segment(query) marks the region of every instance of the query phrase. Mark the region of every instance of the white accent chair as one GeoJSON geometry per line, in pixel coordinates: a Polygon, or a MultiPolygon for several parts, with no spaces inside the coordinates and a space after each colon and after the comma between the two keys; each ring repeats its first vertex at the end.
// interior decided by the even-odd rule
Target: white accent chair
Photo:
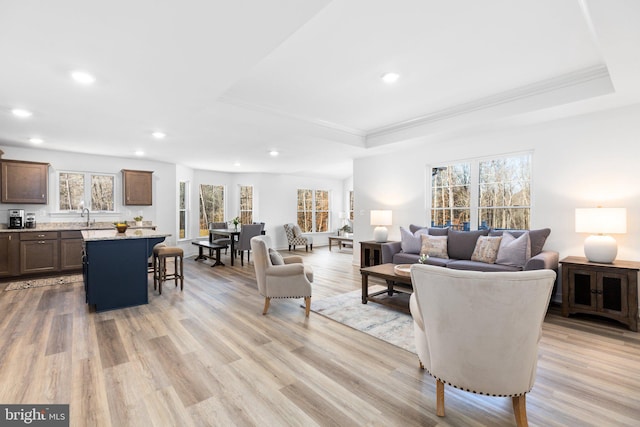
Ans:
{"type": "Polygon", "coordinates": [[[304,245],[306,251],[313,250],[313,241],[311,236],[307,236],[303,235],[302,231],[297,224],[289,223],[291,224],[284,224],[284,227],[288,242],[289,247],[289,251],[291,251],[292,245],[294,250],[296,245],[304,245]]]}
{"type": "Polygon", "coordinates": [[[254,265],[258,290],[265,298],[263,314],[266,314],[269,308],[271,298],[304,298],[306,307],[305,314],[308,318],[310,312],[313,276],[313,272],[310,266],[304,266],[301,256],[293,256],[283,257],[276,251],[270,250],[271,242],[269,236],[261,235],[251,238],[251,249],[254,254],[254,265]]]}
{"type": "Polygon", "coordinates": [[[541,270],[514,272],[485,272],[457,270],[428,265],[415,264],[410,268],[414,291],[410,300],[410,310],[413,317],[416,347],[421,367],[436,379],[437,416],[444,416],[444,384],[475,393],[492,396],[511,397],[517,426],[527,426],[525,394],[533,387],[537,367],[538,347],[542,325],[550,299],[556,274],[553,270],[541,270]]]}

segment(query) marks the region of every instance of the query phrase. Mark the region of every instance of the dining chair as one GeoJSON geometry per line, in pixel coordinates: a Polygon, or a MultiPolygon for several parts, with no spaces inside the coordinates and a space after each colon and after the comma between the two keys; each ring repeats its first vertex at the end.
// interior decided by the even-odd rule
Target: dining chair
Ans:
{"type": "Polygon", "coordinates": [[[244,266],[244,252],[247,251],[247,261],[249,262],[250,258],[251,244],[251,238],[252,238],[261,234],[264,224],[247,224],[246,225],[242,225],[238,239],[238,243],[235,249],[240,253],[241,265],[244,266]]]}

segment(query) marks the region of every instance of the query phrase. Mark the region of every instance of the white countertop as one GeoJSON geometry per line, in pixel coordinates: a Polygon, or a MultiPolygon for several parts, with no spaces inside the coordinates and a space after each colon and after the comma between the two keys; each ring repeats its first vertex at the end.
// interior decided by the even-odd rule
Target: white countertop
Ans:
{"type": "Polygon", "coordinates": [[[124,233],[119,233],[115,228],[108,230],[82,230],[82,236],[85,241],[110,240],[136,239],[145,238],[158,238],[172,236],[168,233],[163,233],[150,229],[129,229],[124,233]]]}

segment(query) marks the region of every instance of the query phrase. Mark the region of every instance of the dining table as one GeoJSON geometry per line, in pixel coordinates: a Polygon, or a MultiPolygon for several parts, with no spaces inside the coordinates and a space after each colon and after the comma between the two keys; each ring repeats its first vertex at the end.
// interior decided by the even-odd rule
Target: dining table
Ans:
{"type": "Polygon", "coordinates": [[[235,245],[240,234],[240,229],[233,228],[221,229],[209,229],[209,241],[213,243],[214,235],[220,235],[229,236],[230,240],[230,244],[231,256],[230,255],[231,262],[231,266],[233,266],[236,255],[235,245]]]}

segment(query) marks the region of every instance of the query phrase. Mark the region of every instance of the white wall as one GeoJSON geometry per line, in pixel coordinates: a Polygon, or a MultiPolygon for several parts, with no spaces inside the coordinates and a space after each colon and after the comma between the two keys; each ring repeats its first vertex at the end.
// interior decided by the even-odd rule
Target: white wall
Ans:
{"type": "Polygon", "coordinates": [[[286,222],[296,222],[297,189],[304,188],[330,190],[333,216],[330,233],[315,233],[314,246],[328,245],[327,236],[334,233],[339,224],[338,211],[345,209],[343,183],[339,180],[314,178],[281,174],[244,174],[194,170],[184,166],[144,160],[59,152],[47,150],[15,147],[1,147],[4,152],[4,159],[19,160],[50,163],[48,205],[26,205],[4,204],[0,205],[0,223],[8,222],[8,209],[22,208],[29,212],[35,211],[37,223],[54,222],[80,222],[84,220],[79,213],[56,214],[57,173],[62,170],[116,173],[116,214],[106,214],[92,213],[91,218],[100,221],[132,220],[134,216],[143,215],[145,221],[151,221],[158,226],[158,230],[173,234],[165,241],[171,245],[177,245],[182,248],[187,256],[197,253],[197,248],[189,243],[199,237],[199,210],[198,189],[200,184],[224,185],[226,189],[226,221],[237,216],[239,211],[239,185],[254,185],[254,221],[265,221],[266,233],[271,236],[274,247],[285,250],[288,246],[282,225],[286,222]],[[153,172],[153,206],[122,206],[122,192],[121,169],[148,170],[153,172]],[[180,181],[189,181],[190,187],[189,235],[182,241],[178,241],[179,219],[177,213],[180,181]]]}
{"type": "MultiPolygon", "coordinates": [[[[640,169],[640,105],[540,124],[521,126],[499,130],[478,132],[472,135],[432,139],[415,148],[398,150],[392,154],[358,159],[354,161],[355,219],[355,241],[370,240],[374,229],[369,224],[369,210],[385,208],[393,209],[393,226],[389,228],[389,240],[400,240],[399,226],[407,226],[411,223],[426,225],[427,218],[426,205],[427,166],[456,160],[533,150],[532,210],[531,228],[550,227],[552,231],[544,248],[558,251],[561,258],[572,255],[583,256],[583,242],[587,235],[574,232],[574,215],[576,207],[626,207],[628,214],[627,234],[614,236],[619,244],[618,259],[640,261],[640,187],[637,183],[640,169]]],[[[354,263],[358,263],[359,252],[354,249],[354,263]]]]}
{"type": "Polygon", "coordinates": [[[120,220],[127,220],[132,221],[134,216],[142,215],[145,221],[151,221],[158,226],[158,230],[167,232],[173,235],[165,240],[169,244],[175,244],[176,217],[176,166],[170,164],[145,160],[79,154],[37,149],[3,146],[3,159],[43,162],[50,164],[49,172],[48,205],[22,204],[0,204],[0,224],[8,221],[6,212],[10,209],[21,208],[28,212],[36,212],[36,223],[59,222],[84,222],[79,213],[63,214],[56,214],[57,206],[57,172],[62,171],[83,171],[116,174],[116,193],[115,198],[117,214],[107,214],[91,213],[91,219],[100,222],[110,222],[120,220]],[[121,169],[129,169],[153,171],[153,206],[123,206],[122,201],[122,178],[120,173],[121,169]]]}
{"type": "Polygon", "coordinates": [[[333,214],[331,219],[332,227],[330,233],[314,233],[314,246],[322,246],[328,244],[327,236],[334,233],[339,223],[338,213],[342,206],[343,195],[342,182],[338,180],[315,178],[282,174],[256,174],[226,173],[198,170],[194,174],[194,182],[191,189],[192,193],[192,222],[191,234],[194,238],[198,237],[198,188],[200,184],[225,185],[226,191],[225,198],[226,208],[225,219],[228,221],[239,214],[239,185],[252,185],[254,189],[254,222],[265,222],[266,233],[271,237],[273,247],[285,250],[288,246],[283,224],[296,221],[297,189],[303,188],[329,190],[331,195],[331,203],[333,214]]]}

